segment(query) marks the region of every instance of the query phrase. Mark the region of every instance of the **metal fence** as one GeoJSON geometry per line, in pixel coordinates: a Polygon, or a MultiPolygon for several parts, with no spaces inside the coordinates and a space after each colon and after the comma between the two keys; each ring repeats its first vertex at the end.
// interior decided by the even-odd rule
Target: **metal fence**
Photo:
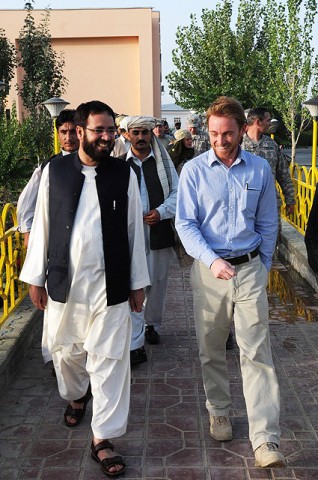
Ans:
{"type": "Polygon", "coordinates": [[[2,212],[0,220],[0,249],[1,253],[0,262],[0,273],[1,277],[0,290],[0,326],[21,302],[28,292],[28,286],[19,280],[19,274],[25,258],[25,250],[22,241],[22,235],[16,230],[17,224],[17,218],[16,209],[13,204],[6,204],[2,212]]]}
{"type": "Polygon", "coordinates": [[[283,202],[281,213],[281,217],[297,229],[304,236],[313,200],[318,179],[318,172],[316,167],[308,168],[304,166],[300,166],[296,163],[290,166],[290,171],[295,190],[296,204],[293,215],[286,216],[285,211],[285,205],[282,193],[278,185],[277,186],[281,194],[283,202]]]}
{"type": "MultiPolygon", "coordinates": [[[[17,230],[17,218],[16,209],[13,204],[6,204],[3,210],[0,221],[0,245],[1,249],[0,272],[2,281],[0,285],[0,326],[21,302],[28,292],[28,286],[19,281],[19,274],[25,258],[25,250],[23,246],[22,236],[17,230]]],[[[281,214],[283,218],[297,229],[300,233],[304,234],[313,200],[318,177],[316,168],[309,168],[295,164],[290,166],[290,170],[295,189],[296,199],[296,207],[293,215],[289,216],[285,216],[285,203],[283,202],[281,214]]]]}

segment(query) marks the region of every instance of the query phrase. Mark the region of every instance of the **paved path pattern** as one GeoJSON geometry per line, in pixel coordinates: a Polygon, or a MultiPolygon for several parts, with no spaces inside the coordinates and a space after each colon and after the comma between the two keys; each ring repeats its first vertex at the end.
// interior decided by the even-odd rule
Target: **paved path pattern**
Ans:
{"type": "MultiPolygon", "coordinates": [[[[124,456],[127,463],[126,473],[119,478],[134,480],[251,480],[274,479],[318,480],[318,345],[317,296],[296,278],[284,281],[291,294],[282,293],[282,300],[275,292],[270,291],[270,324],[273,353],[281,388],[282,408],[281,415],[282,437],[281,450],[287,456],[288,465],[286,469],[264,470],[254,467],[254,457],[248,438],[248,427],[240,374],[238,346],[227,353],[233,403],[232,415],[234,438],[231,442],[219,443],[213,440],[210,435],[193,321],[192,297],[189,282],[189,269],[182,270],[175,264],[170,275],[168,301],[159,345],[147,346],[148,362],[134,367],[132,373],[131,408],[127,434],[114,442],[117,450],[124,456]]],[[[97,480],[105,478],[98,465],[90,457],[91,434],[90,429],[91,402],[81,425],[71,430],[63,424],[63,415],[66,402],[59,397],[55,380],[49,367],[42,364],[39,337],[22,364],[16,377],[5,392],[1,392],[0,407],[0,480],[97,480]]],[[[279,275],[287,272],[279,263],[273,268],[279,275]]]]}

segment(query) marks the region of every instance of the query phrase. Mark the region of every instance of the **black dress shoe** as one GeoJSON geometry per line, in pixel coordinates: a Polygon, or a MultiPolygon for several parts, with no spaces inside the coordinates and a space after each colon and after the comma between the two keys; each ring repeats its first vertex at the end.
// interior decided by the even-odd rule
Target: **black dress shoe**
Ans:
{"type": "Polygon", "coordinates": [[[139,348],[134,350],[131,350],[130,353],[130,361],[131,365],[133,365],[146,362],[147,360],[147,355],[145,350],[143,346],[139,348]]]}
{"type": "Polygon", "coordinates": [[[158,333],[155,329],[153,325],[147,325],[145,331],[145,338],[148,343],[153,345],[158,344],[159,344],[160,340],[160,337],[158,333]]]}
{"type": "Polygon", "coordinates": [[[229,350],[233,349],[234,347],[233,333],[230,330],[228,338],[226,342],[226,349],[229,350]]]}

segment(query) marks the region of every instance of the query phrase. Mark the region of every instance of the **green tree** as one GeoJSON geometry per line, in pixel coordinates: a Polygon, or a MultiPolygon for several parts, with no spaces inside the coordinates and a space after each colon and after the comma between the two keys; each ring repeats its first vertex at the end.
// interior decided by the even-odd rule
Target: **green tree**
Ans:
{"type": "MultiPolygon", "coordinates": [[[[9,85],[10,80],[14,77],[14,70],[16,63],[16,54],[15,49],[13,45],[7,38],[4,30],[0,28],[0,80],[9,85]]],[[[0,92],[0,111],[2,111],[4,107],[4,103],[5,97],[8,92],[8,91],[0,92]]]]}
{"type": "Polygon", "coordinates": [[[260,75],[264,62],[265,50],[261,25],[261,0],[241,0],[239,7],[236,28],[232,29],[233,6],[231,0],[225,0],[217,4],[214,10],[202,9],[201,26],[199,26],[196,16],[192,14],[190,26],[184,27],[178,27],[176,37],[177,49],[173,50],[172,57],[176,69],[167,76],[170,93],[179,105],[199,111],[203,111],[218,95],[230,95],[239,98],[245,107],[249,107],[255,98],[262,102],[264,98],[263,94],[267,79],[266,75],[260,75]]]}
{"type": "Polygon", "coordinates": [[[32,12],[33,8],[31,3],[27,3],[25,8],[27,12],[23,27],[20,32],[18,45],[19,59],[19,66],[23,68],[24,73],[19,91],[26,109],[31,113],[36,112],[43,101],[54,96],[59,97],[64,93],[67,81],[63,74],[63,70],[65,63],[64,57],[53,50],[51,43],[51,36],[49,30],[50,11],[46,10],[39,25],[36,25],[32,12]]]}
{"type": "Polygon", "coordinates": [[[318,56],[314,54],[314,49],[312,42],[313,25],[317,11],[317,0],[287,0],[282,3],[275,0],[267,0],[266,8],[264,16],[265,24],[264,29],[268,54],[268,83],[267,96],[273,106],[280,114],[285,126],[289,133],[292,147],[292,161],[294,161],[296,147],[301,131],[307,126],[310,119],[310,115],[307,109],[302,108],[302,103],[311,95],[318,94],[318,56]]]}
{"type": "Polygon", "coordinates": [[[15,105],[13,106],[9,120],[3,112],[0,116],[0,204],[16,201],[18,194],[21,190],[30,176],[34,166],[34,158],[32,159],[30,155],[30,121],[27,119],[20,123],[17,118],[15,105]]]}
{"type": "Polygon", "coordinates": [[[32,6],[33,0],[32,1],[25,4],[26,15],[23,27],[20,32],[18,46],[18,65],[23,68],[24,73],[22,78],[21,87],[17,86],[18,92],[22,99],[24,106],[28,113],[28,122],[30,129],[30,138],[28,143],[30,158],[41,161],[52,153],[52,121],[46,109],[42,104],[42,102],[52,97],[59,97],[64,93],[67,81],[63,74],[63,70],[65,62],[63,55],[54,51],[51,44],[51,36],[49,30],[50,11],[46,10],[37,26],[32,13],[33,8],[32,6]]]}

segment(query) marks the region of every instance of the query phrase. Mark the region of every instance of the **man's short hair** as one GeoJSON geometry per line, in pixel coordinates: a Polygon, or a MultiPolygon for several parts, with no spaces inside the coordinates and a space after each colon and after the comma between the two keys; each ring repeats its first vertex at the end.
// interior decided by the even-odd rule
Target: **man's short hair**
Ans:
{"type": "Polygon", "coordinates": [[[267,108],[263,107],[255,107],[257,108],[253,108],[249,109],[247,117],[247,123],[248,125],[252,125],[257,119],[263,121],[265,118],[266,113],[269,113],[269,110],[267,108]]]}
{"type": "Polygon", "coordinates": [[[206,113],[207,123],[209,120],[210,116],[214,116],[234,118],[238,125],[241,129],[246,123],[246,119],[245,115],[244,110],[240,102],[234,98],[225,96],[220,96],[210,105],[206,113]]]}
{"type": "Polygon", "coordinates": [[[103,113],[107,112],[106,113],[113,118],[115,123],[115,116],[114,112],[111,107],[104,103],[99,101],[92,101],[80,104],[77,108],[75,112],[74,119],[75,125],[78,126],[85,127],[87,124],[87,120],[90,115],[94,115],[103,113]]]}
{"type": "Polygon", "coordinates": [[[56,126],[57,130],[65,123],[73,123],[74,125],[74,118],[75,110],[73,109],[65,109],[63,110],[62,110],[56,119],[56,126]]]}

